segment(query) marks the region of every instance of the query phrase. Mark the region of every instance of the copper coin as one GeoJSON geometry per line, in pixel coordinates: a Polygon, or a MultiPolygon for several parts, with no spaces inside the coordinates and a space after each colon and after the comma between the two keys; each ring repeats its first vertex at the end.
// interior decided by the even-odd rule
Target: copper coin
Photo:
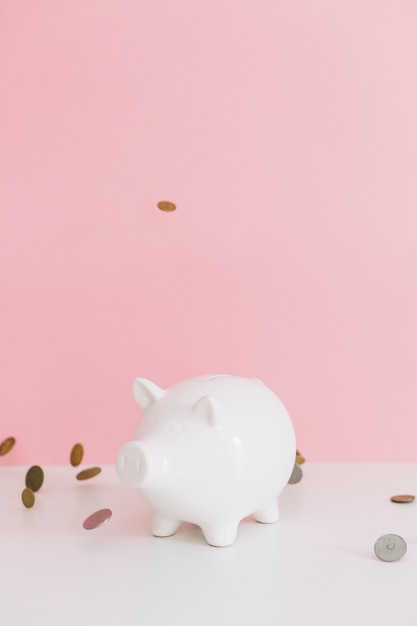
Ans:
{"type": "Polygon", "coordinates": [[[84,452],[82,444],[79,443],[75,443],[71,451],[70,458],[70,462],[73,467],[80,465],[81,461],[82,461],[84,452]]]}
{"type": "Polygon", "coordinates": [[[158,201],[157,207],[161,210],[167,212],[171,212],[175,210],[176,209],[176,205],[174,203],[167,201],[160,201],[159,203],[158,201]]]}
{"type": "Polygon", "coordinates": [[[407,549],[407,544],[403,538],[395,534],[387,534],[378,538],[374,546],[374,552],[378,558],[384,561],[390,562],[398,560],[404,555],[407,549]]]}
{"type": "Polygon", "coordinates": [[[34,505],[35,501],[35,496],[33,492],[30,488],[26,488],[22,491],[21,498],[23,503],[26,508],[30,508],[34,505]]]}
{"type": "Polygon", "coordinates": [[[408,503],[414,501],[415,497],[414,495],[396,495],[391,497],[391,501],[393,502],[400,503],[408,503]]]}
{"type": "Polygon", "coordinates": [[[2,456],[8,453],[14,447],[16,440],[14,437],[10,437],[6,439],[1,443],[0,444],[0,456],[2,456]]]}
{"type": "Polygon", "coordinates": [[[295,462],[294,467],[292,473],[288,481],[288,484],[295,484],[299,482],[302,478],[303,475],[302,470],[295,462]]]}
{"type": "Polygon", "coordinates": [[[305,459],[297,449],[296,452],[296,463],[299,465],[303,464],[305,461],[305,459]]]}
{"type": "Polygon", "coordinates": [[[83,524],[83,528],[88,530],[92,529],[96,529],[104,524],[110,519],[112,515],[112,511],[106,508],[105,509],[101,509],[92,514],[86,518],[83,524]]]}
{"type": "Polygon", "coordinates": [[[30,488],[34,492],[38,491],[42,485],[44,480],[44,472],[40,466],[35,465],[30,468],[29,469],[26,475],[25,484],[26,482],[26,487],[30,488]]]}
{"type": "Polygon", "coordinates": [[[76,475],[77,480],[84,480],[89,479],[96,476],[97,475],[101,472],[101,468],[99,467],[93,467],[83,470],[76,475]]]}

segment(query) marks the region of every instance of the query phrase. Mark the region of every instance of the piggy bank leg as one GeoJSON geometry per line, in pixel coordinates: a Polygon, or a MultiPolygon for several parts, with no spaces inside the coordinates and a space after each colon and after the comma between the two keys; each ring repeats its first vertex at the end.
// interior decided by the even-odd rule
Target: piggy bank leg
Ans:
{"type": "Polygon", "coordinates": [[[219,522],[215,523],[209,523],[202,526],[202,531],[208,544],[215,547],[226,547],[231,545],[235,540],[239,523],[224,522],[222,523],[219,522]]]}
{"type": "Polygon", "coordinates": [[[165,537],[173,535],[181,524],[181,521],[176,519],[170,518],[158,513],[153,515],[152,524],[152,535],[159,537],[165,537]]]}
{"type": "Polygon", "coordinates": [[[276,499],[267,504],[263,507],[253,513],[255,520],[261,523],[273,523],[278,521],[279,517],[279,511],[276,499]]]}

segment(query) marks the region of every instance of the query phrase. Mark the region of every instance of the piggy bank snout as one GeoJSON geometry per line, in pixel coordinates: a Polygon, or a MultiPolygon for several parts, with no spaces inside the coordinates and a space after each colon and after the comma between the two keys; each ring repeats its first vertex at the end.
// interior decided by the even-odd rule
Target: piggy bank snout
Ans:
{"type": "Polygon", "coordinates": [[[130,486],[135,487],[140,487],[144,482],[147,472],[147,463],[146,458],[140,443],[136,441],[132,441],[122,446],[122,447],[119,451],[116,463],[116,471],[121,480],[130,486]]]}

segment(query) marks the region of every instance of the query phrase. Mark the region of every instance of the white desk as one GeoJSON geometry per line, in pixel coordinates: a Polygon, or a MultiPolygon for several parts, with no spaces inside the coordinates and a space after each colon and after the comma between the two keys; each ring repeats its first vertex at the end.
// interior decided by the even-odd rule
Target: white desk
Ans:
{"type": "Polygon", "coordinates": [[[74,478],[78,470],[71,467],[45,467],[45,483],[37,495],[33,509],[24,509],[20,499],[27,467],[5,467],[5,456],[0,464],[0,622],[5,625],[83,626],[128,625],[210,626],[274,624],[285,626],[350,626],[417,625],[417,500],[410,504],[391,504],[389,496],[400,493],[417,493],[417,464],[303,464],[304,476],[300,483],[287,486],[280,497],[281,520],[277,524],[263,525],[248,519],[241,523],[235,544],[227,549],[207,546],[198,527],[185,524],[170,538],[155,538],[150,535],[150,510],[137,494],[118,480],[113,467],[107,465],[99,476],[82,483],[74,478]],[[375,557],[373,550],[375,539],[386,533],[400,534],[407,542],[409,550],[401,560],[391,563],[382,562],[375,557]],[[104,507],[113,509],[113,518],[103,527],[89,531],[82,529],[82,522],[91,512],[104,507]]]}

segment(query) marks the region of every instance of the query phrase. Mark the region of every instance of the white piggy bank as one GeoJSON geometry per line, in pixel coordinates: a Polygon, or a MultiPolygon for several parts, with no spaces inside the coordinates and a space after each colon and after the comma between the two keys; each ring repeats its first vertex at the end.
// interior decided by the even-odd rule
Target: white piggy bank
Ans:
{"type": "Polygon", "coordinates": [[[133,386],[134,398],[143,412],[132,441],[123,445],[118,454],[116,468],[119,477],[127,484],[138,489],[153,508],[152,534],[159,537],[173,535],[183,520],[200,526],[208,543],[214,546],[228,546],[234,542],[240,521],[251,513],[259,523],[275,523],[279,517],[277,497],[288,481],[294,466],[296,449],[294,429],[290,417],[280,399],[259,380],[225,375],[195,377],[176,384],[165,390],[145,379],[135,379],[133,386]]]}

